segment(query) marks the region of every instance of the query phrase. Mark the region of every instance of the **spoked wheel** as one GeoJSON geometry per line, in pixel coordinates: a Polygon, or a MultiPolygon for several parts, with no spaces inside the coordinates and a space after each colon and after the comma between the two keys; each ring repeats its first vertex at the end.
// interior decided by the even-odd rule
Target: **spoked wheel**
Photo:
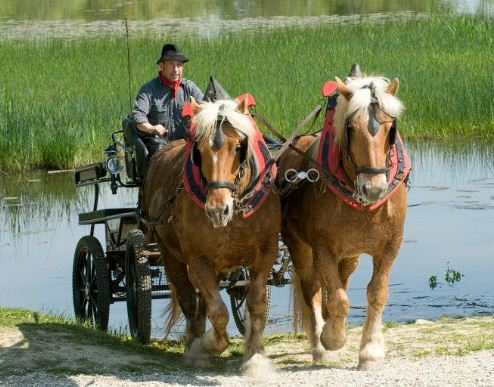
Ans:
{"type": "Polygon", "coordinates": [[[152,288],[151,275],[148,258],[147,256],[143,255],[144,236],[140,230],[131,230],[128,235],[127,241],[126,260],[126,267],[125,269],[126,275],[127,310],[129,323],[129,328],[132,338],[144,344],[149,343],[151,331],[151,304],[152,296],[151,292],[152,288]]]}
{"type": "MultiPolygon", "coordinates": [[[[238,286],[228,289],[228,293],[230,297],[230,304],[235,324],[240,334],[245,335],[246,329],[246,314],[247,302],[246,300],[248,287],[250,282],[250,275],[248,269],[243,268],[238,270],[230,275],[230,281],[234,282],[241,281],[247,284],[243,286],[238,286]]],[[[267,324],[271,300],[271,288],[268,284],[266,287],[266,297],[265,324],[267,324]]]]}
{"type": "Polygon", "coordinates": [[[98,240],[92,236],[85,236],[79,240],[76,248],[74,257],[72,283],[74,312],[77,320],[86,321],[101,330],[107,330],[108,326],[110,301],[111,301],[109,272],[104,253],[98,240]]]}

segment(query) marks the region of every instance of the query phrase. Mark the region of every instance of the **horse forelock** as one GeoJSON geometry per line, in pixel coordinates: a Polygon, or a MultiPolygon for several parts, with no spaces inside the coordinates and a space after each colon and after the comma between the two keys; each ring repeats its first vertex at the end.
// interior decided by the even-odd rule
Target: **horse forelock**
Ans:
{"type": "Polygon", "coordinates": [[[388,93],[387,90],[390,81],[382,77],[366,77],[364,78],[357,78],[350,81],[347,85],[353,92],[352,98],[348,102],[343,96],[339,95],[334,117],[335,144],[339,144],[343,142],[346,121],[353,116],[358,117],[369,108],[370,104],[376,100],[380,109],[393,118],[400,116],[404,109],[403,105],[398,98],[388,93]]]}
{"type": "Polygon", "coordinates": [[[201,102],[202,110],[192,118],[192,122],[196,127],[196,141],[207,140],[214,140],[216,133],[218,121],[223,121],[234,129],[242,140],[247,139],[248,143],[248,156],[252,155],[252,142],[256,132],[251,120],[246,115],[236,111],[237,103],[231,100],[218,100],[215,102],[201,102]]]}

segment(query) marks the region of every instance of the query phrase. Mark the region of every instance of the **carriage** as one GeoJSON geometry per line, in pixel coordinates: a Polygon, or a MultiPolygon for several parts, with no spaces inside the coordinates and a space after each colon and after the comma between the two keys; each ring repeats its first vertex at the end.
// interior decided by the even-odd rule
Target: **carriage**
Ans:
{"type": "MultiPolygon", "coordinates": [[[[152,299],[165,299],[170,297],[170,288],[163,265],[158,243],[147,243],[141,226],[146,220],[142,218],[139,206],[128,208],[98,208],[101,184],[109,184],[112,194],[117,194],[120,188],[137,188],[141,194],[146,166],[147,150],[143,142],[136,134],[135,129],[127,117],[123,122],[122,129],[112,133],[112,143],[105,151],[107,157],[104,161],[80,167],[75,172],[75,187],[92,186],[94,189],[94,198],[92,211],[79,214],[79,225],[90,225],[90,233],[79,240],[74,254],[72,282],[74,311],[77,319],[87,321],[102,331],[108,328],[110,305],[116,302],[126,301],[130,334],[135,339],[143,343],[148,343],[151,335],[151,319],[152,299]],[[105,240],[102,244],[95,236],[95,225],[101,225],[104,229],[105,240]],[[123,153],[125,171],[120,167],[123,153]]],[[[249,284],[249,269],[241,268],[230,273],[220,281],[220,288],[227,292],[235,324],[241,334],[245,334],[245,317],[246,295],[249,284]]],[[[283,286],[289,283],[289,256],[286,246],[279,240],[279,255],[273,268],[267,286],[268,306],[271,286],[283,286]]],[[[265,316],[267,322],[269,306],[265,316]]]]}

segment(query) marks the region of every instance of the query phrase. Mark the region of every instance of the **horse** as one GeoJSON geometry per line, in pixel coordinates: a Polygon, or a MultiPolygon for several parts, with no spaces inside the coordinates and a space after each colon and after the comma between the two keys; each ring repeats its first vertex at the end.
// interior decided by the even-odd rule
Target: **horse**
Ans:
{"type": "Polygon", "coordinates": [[[263,356],[264,347],[262,337],[265,321],[267,280],[278,254],[278,240],[281,227],[280,197],[272,190],[276,167],[249,112],[248,98],[238,102],[231,100],[197,103],[194,99],[190,104],[192,119],[189,139],[171,142],[151,159],[144,185],[142,202],[144,216],[156,224],[149,233],[159,244],[163,263],[172,291],[172,296],[166,329],[167,335],[178,319],[181,309],[186,319],[184,362],[191,366],[208,366],[209,354],[221,354],[229,344],[227,333],[228,311],[220,295],[219,280],[240,267],[249,268],[250,274],[247,297],[245,348],[242,369],[245,374],[262,372],[265,366],[270,367],[268,359],[263,356]],[[206,315],[213,327],[205,333],[206,315]],[[264,164],[259,161],[259,148],[266,157],[264,164]]]}
{"type": "Polygon", "coordinates": [[[388,275],[402,242],[406,207],[406,184],[401,184],[408,171],[401,170],[400,181],[391,182],[391,168],[399,162],[397,156],[408,159],[403,150],[400,154],[395,146],[404,146],[396,130],[396,119],[403,111],[403,105],[395,95],[399,86],[399,80],[364,76],[360,72],[355,77],[347,79],[346,84],[336,77],[336,82],[328,81],[326,86],[334,85],[334,95],[329,99],[325,127],[331,129],[331,135],[318,134],[301,136],[294,141],[295,150],[290,148],[279,158],[277,182],[278,187],[286,186],[286,173],[289,169],[302,170],[317,168],[320,173],[320,184],[304,183],[282,195],[282,237],[288,247],[298,281],[294,281],[299,303],[295,305],[295,316],[301,316],[311,340],[313,361],[330,360],[332,351],[342,348],[347,340],[346,319],[349,309],[349,301],[346,291],[350,276],[357,267],[361,254],[368,253],[373,259],[373,273],[367,288],[368,308],[361,338],[358,369],[378,368],[384,361],[385,351],[382,330],[382,312],[388,296],[388,275]],[[335,170],[330,171],[325,162],[329,157],[336,161],[335,170]],[[340,156],[327,156],[331,149],[340,156]],[[335,179],[339,173],[341,180],[335,179]]]}

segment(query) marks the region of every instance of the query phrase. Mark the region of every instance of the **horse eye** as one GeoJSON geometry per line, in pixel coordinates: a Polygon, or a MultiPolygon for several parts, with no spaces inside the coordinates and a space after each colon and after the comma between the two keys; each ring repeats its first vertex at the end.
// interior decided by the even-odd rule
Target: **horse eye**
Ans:
{"type": "Polygon", "coordinates": [[[242,148],[241,144],[237,144],[235,150],[237,153],[240,152],[241,148],[242,148]]]}

